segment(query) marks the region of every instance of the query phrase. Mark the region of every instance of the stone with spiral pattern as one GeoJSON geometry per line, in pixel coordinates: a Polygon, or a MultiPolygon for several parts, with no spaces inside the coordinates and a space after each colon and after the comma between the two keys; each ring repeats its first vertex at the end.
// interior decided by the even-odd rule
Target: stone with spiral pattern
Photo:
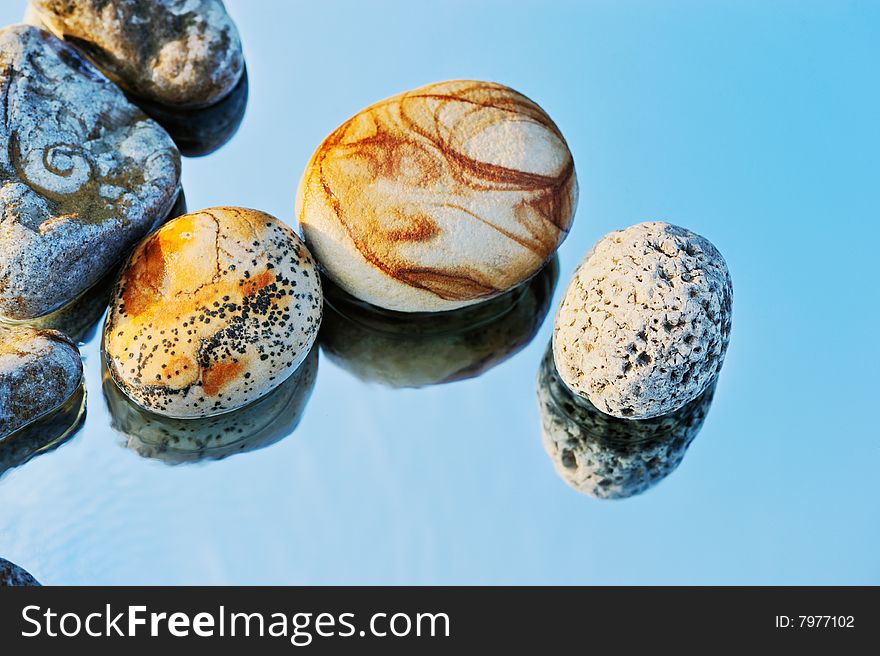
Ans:
{"type": "Polygon", "coordinates": [[[140,238],[169,213],[178,192],[180,165],[178,152],[167,133],[126,100],[122,92],[76,52],[51,34],[33,27],[18,25],[0,30],[0,180],[0,316],[18,321],[43,316],[73,301],[103,277],[140,238]]]}
{"type": "Polygon", "coordinates": [[[452,310],[501,295],[531,277],[550,259],[570,229],[577,198],[577,186],[573,160],[562,134],[544,110],[522,94],[499,84],[475,81],[450,81],[433,84],[383,100],[360,112],[331,133],[313,155],[304,172],[297,195],[297,211],[307,244],[328,276],[345,291],[362,300],[385,309],[407,312],[452,310]]]}

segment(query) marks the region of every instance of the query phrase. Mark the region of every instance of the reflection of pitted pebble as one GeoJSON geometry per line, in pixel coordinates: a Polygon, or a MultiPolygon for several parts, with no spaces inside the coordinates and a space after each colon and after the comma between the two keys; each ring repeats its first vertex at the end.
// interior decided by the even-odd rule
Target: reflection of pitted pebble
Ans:
{"type": "Polygon", "coordinates": [[[121,273],[104,328],[104,352],[111,377],[127,396],[146,409],[170,417],[189,418],[210,416],[238,409],[269,392],[287,378],[303,361],[316,338],[321,319],[322,301],[320,278],[311,255],[292,229],[272,216],[256,210],[231,207],[218,207],[187,214],[168,223],[139,244],[121,273]]]}
{"type": "Polygon", "coordinates": [[[221,459],[231,455],[266,447],[291,434],[299,423],[315,383],[318,367],[318,349],[315,345],[301,366],[280,385],[269,393],[251,404],[233,412],[200,419],[177,419],[160,416],[140,408],[127,399],[118,389],[104,369],[103,391],[112,417],[112,426],[127,438],[127,446],[143,457],[158,459],[168,464],[221,459]]]}
{"type": "Polygon", "coordinates": [[[548,347],[537,379],[537,389],[544,447],[553,462],[559,476],[577,491],[602,499],[626,498],[643,492],[657,483],[677,468],[690,444],[701,428],[714,394],[715,380],[696,398],[671,414],[643,420],[620,419],[600,412],[588,401],[572,393],[562,381],[554,365],[552,349],[548,347]]]}
{"type": "Polygon", "coordinates": [[[327,137],[314,153],[302,177],[297,196],[297,210],[306,242],[328,276],[346,292],[372,305],[401,312],[431,312],[451,310],[496,297],[529,279],[551,258],[570,228],[578,195],[572,156],[559,129],[541,107],[511,88],[488,82],[457,80],[433,84],[380,101],[355,115],[327,137]]]}
{"type": "Polygon", "coordinates": [[[711,242],[685,229],[662,222],[643,223],[607,235],[593,247],[574,275],[556,317],[553,343],[555,362],[561,376],[571,390],[592,402],[598,409],[613,416],[640,419],[654,417],[674,411],[703,392],[720,371],[729,340],[731,321],[732,285],[725,261],[711,242]]]}
{"type": "Polygon", "coordinates": [[[25,570],[11,562],[0,557],[0,587],[33,586],[40,586],[39,582],[30,574],[25,570]]]}

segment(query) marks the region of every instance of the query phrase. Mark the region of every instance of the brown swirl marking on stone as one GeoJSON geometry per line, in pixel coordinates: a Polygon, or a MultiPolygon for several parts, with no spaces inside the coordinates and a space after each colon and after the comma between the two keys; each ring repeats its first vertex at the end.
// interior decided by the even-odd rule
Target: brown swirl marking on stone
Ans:
{"type": "Polygon", "coordinates": [[[323,192],[322,202],[329,206],[359,252],[375,267],[399,281],[432,292],[444,300],[469,300],[491,296],[505,290],[491,274],[462,260],[442,267],[424,265],[405,245],[436,241],[445,230],[428,212],[450,210],[487,226],[546,262],[568,231],[572,218],[576,184],[574,165],[559,129],[542,109],[528,98],[502,85],[484,82],[461,81],[434,84],[384,100],[357,114],[334,131],[313,156],[304,181],[305,195],[323,192]],[[566,157],[559,171],[547,176],[474,159],[462,147],[487,129],[508,122],[529,122],[539,125],[559,140],[566,157]],[[508,225],[475,209],[474,197],[489,192],[513,192],[522,196],[508,225]],[[395,184],[393,195],[382,190],[395,184]]]}

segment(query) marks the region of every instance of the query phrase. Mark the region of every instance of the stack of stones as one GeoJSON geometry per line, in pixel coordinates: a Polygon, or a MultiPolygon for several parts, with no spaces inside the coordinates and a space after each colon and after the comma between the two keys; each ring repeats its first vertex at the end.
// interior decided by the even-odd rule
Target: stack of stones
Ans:
{"type": "Polygon", "coordinates": [[[577,270],[566,291],[555,321],[551,354],[545,360],[537,383],[545,446],[563,479],[577,489],[597,497],[627,497],[642,491],[674,470],[702,423],[727,350],[731,326],[732,286],[726,263],[717,249],[706,239],[686,229],[663,222],[649,222],[608,234],[593,247],[577,270]]]}

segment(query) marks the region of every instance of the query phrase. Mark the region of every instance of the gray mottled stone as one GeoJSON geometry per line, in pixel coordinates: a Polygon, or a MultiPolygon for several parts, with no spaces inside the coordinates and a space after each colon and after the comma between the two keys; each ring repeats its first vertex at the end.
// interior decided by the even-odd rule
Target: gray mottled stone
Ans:
{"type": "Polygon", "coordinates": [[[133,95],[165,105],[203,107],[217,102],[230,93],[242,76],[244,61],[239,35],[221,0],[56,0],[31,0],[31,6],[44,25],[58,36],[74,44],[88,56],[114,81],[133,95]]]}
{"type": "Polygon", "coordinates": [[[0,587],[33,586],[40,586],[40,583],[30,574],[25,570],[17,565],[0,557],[0,587]]]}
{"type": "Polygon", "coordinates": [[[124,435],[128,446],[143,457],[157,459],[169,464],[221,459],[236,454],[268,446],[291,434],[299,423],[314,386],[318,369],[318,347],[314,346],[305,360],[291,376],[271,392],[249,405],[236,411],[201,419],[173,419],[149,412],[132,403],[115,385],[105,367],[103,389],[111,415],[113,428],[124,435]]]}
{"type": "MultiPolygon", "coordinates": [[[[86,341],[91,335],[96,324],[103,315],[108,305],[120,267],[116,265],[100,280],[73,301],[46,315],[24,321],[9,322],[0,317],[0,325],[19,325],[23,323],[35,328],[58,330],[77,342],[86,341]]],[[[185,196],[181,188],[174,206],[168,215],[168,220],[186,213],[185,196]]]]}
{"type": "Polygon", "coordinates": [[[164,218],[175,201],[179,178],[179,155],[167,133],[126,100],[122,92],[68,46],[43,30],[20,25],[0,30],[0,111],[5,117],[0,129],[0,315],[13,319],[27,319],[45,315],[70,302],[99,280],[157,221],[164,218]]]}
{"type": "Polygon", "coordinates": [[[35,457],[52,451],[72,439],[84,423],[86,412],[86,388],[84,380],[70,397],[54,410],[21,428],[5,439],[0,440],[0,478],[6,471],[23,465],[35,457]]]}
{"type": "Polygon", "coordinates": [[[676,410],[702,393],[721,369],[731,332],[732,284],[724,258],[708,240],[686,229],[661,222],[642,223],[604,236],[592,249],[573,276],[556,317],[553,341],[556,366],[569,389],[591,401],[600,410],[614,416],[634,419],[655,417],[676,410]]]}
{"type": "Polygon", "coordinates": [[[600,499],[620,499],[640,494],[666,477],[679,466],[689,446],[702,427],[714,394],[715,384],[714,379],[699,396],[672,413],[644,420],[621,419],[602,412],[587,400],[571,392],[562,381],[554,363],[552,349],[548,346],[537,380],[537,390],[544,448],[552,460],[558,474],[565,482],[578,491],[600,499]]]}
{"type": "Polygon", "coordinates": [[[59,332],[22,326],[12,327],[0,326],[0,439],[5,438],[17,430],[56,409],[68,399],[79,388],[82,378],[82,362],[76,345],[59,332]]]}
{"type": "Polygon", "coordinates": [[[527,283],[501,296],[476,305],[440,313],[404,313],[385,310],[355,299],[328,280],[324,281],[325,313],[319,338],[323,349],[330,359],[362,380],[379,383],[396,388],[411,388],[446,383],[476,377],[506,360],[530,343],[546,317],[558,278],[558,258],[554,257],[549,264],[527,283]]]}

